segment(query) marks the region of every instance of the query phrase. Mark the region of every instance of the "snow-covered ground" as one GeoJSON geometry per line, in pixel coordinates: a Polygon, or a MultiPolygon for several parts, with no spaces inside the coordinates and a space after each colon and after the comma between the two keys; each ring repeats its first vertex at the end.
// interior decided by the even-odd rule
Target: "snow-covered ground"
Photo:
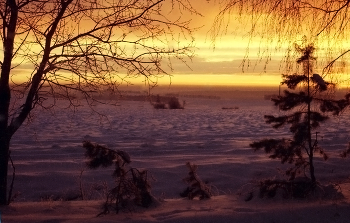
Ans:
{"type": "MultiPolygon", "coordinates": [[[[116,106],[101,104],[96,104],[92,110],[87,105],[79,107],[74,111],[67,109],[65,100],[50,111],[37,110],[28,124],[21,127],[11,142],[12,156],[16,169],[16,177],[14,187],[15,199],[11,206],[0,208],[4,222],[41,222],[136,222],[149,221],[188,222],[348,222],[350,215],[349,196],[341,201],[274,201],[254,199],[250,202],[244,202],[243,194],[255,186],[258,181],[270,177],[282,177],[281,173],[288,167],[277,160],[271,160],[262,152],[255,152],[248,146],[252,141],[270,137],[289,137],[288,128],[275,130],[264,122],[263,116],[269,114],[282,114],[268,101],[263,99],[263,94],[253,98],[239,99],[235,98],[215,99],[195,98],[179,98],[187,102],[184,110],[155,110],[149,102],[131,101],[119,101],[116,106]],[[88,170],[85,165],[84,150],[82,143],[85,139],[115,149],[123,150],[129,153],[132,161],[131,166],[147,169],[152,176],[152,194],[163,201],[159,206],[148,209],[136,209],[134,214],[129,212],[105,217],[93,218],[98,212],[106,190],[113,184],[112,169],[88,170]],[[199,165],[198,173],[201,178],[214,186],[216,195],[213,199],[206,201],[190,201],[180,198],[179,194],[187,186],[182,180],[187,174],[186,161],[199,165]],[[82,188],[87,198],[99,199],[99,201],[61,201],[71,200],[79,196],[82,188]],[[238,109],[223,109],[239,107],[238,109]]],[[[339,117],[333,118],[323,127],[319,129],[319,143],[329,155],[330,159],[326,161],[316,158],[316,176],[321,183],[341,183],[343,192],[347,196],[350,171],[350,160],[340,158],[339,153],[347,148],[350,134],[350,113],[344,113],[339,117]]]]}

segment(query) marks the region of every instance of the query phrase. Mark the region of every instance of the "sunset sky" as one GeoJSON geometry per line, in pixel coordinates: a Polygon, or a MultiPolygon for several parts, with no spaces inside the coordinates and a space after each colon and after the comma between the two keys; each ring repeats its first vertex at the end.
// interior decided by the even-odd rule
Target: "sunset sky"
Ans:
{"type": "MultiPolygon", "coordinates": [[[[268,72],[264,71],[265,60],[263,57],[262,61],[258,62],[258,50],[259,40],[250,43],[252,47],[250,47],[248,52],[249,38],[247,35],[248,29],[244,29],[242,25],[234,21],[229,21],[227,30],[222,29],[223,33],[219,34],[214,43],[212,40],[212,33],[213,23],[215,18],[219,12],[219,5],[214,1],[199,1],[191,0],[193,7],[203,16],[191,15],[187,15],[192,21],[192,27],[201,27],[194,32],[196,50],[195,51],[195,57],[192,61],[188,63],[188,67],[180,63],[174,64],[174,71],[172,74],[171,85],[207,85],[230,86],[234,85],[273,86],[277,86],[281,82],[280,73],[278,66],[281,59],[282,54],[276,55],[269,63],[268,72]],[[249,57],[249,68],[247,60],[243,66],[243,59],[248,55],[249,57]]],[[[169,78],[165,77],[159,80],[159,85],[164,85],[169,84],[169,78]]]]}
{"type": "MultiPolygon", "coordinates": [[[[202,27],[195,34],[196,56],[193,61],[189,63],[190,69],[180,64],[176,64],[172,79],[172,84],[199,85],[226,85],[233,86],[237,85],[270,86],[278,86],[281,81],[281,74],[285,72],[283,61],[286,51],[286,45],[281,45],[279,50],[275,51],[275,39],[261,39],[259,34],[252,37],[248,32],[250,31],[249,14],[245,19],[244,24],[240,23],[234,15],[227,18],[223,25],[228,27],[223,27],[214,42],[212,40],[212,32],[214,20],[220,10],[218,1],[198,1],[192,0],[193,7],[204,16],[203,17],[191,15],[192,23],[195,27],[202,27]]],[[[315,68],[317,73],[321,73],[323,68],[328,61],[321,56],[324,45],[316,45],[316,56],[318,60],[315,68]]],[[[339,86],[347,87],[349,76],[344,74],[340,68],[337,75],[332,76],[332,80],[339,82],[339,86]]],[[[292,40],[285,37],[286,42],[291,41],[290,43],[300,43],[303,38],[314,24],[312,23],[305,26],[305,33],[301,33],[292,40]]],[[[326,37],[325,41],[319,38],[320,43],[327,42],[327,44],[335,46],[339,43],[333,43],[326,37]]],[[[169,83],[168,79],[164,78],[160,83],[169,83]]],[[[346,40],[341,45],[346,46],[346,40]]]]}
{"type": "MultiPolygon", "coordinates": [[[[281,73],[285,72],[284,65],[282,62],[285,56],[286,44],[282,41],[279,46],[279,51],[275,51],[276,40],[265,36],[263,42],[261,39],[261,34],[253,35],[249,35],[250,27],[250,20],[249,15],[242,15],[243,23],[239,22],[234,15],[226,18],[221,28],[214,32],[217,36],[213,42],[213,35],[214,21],[220,10],[219,1],[195,0],[189,0],[193,6],[202,16],[185,12],[181,15],[175,11],[170,11],[170,5],[171,1],[164,1],[165,10],[169,10],[169,17],[177,18],[181,16],[183,20],[191,20],[191,26],[194,30],[193,35],[194,37],[195,55],[193,59],[185,64],[180,61],[172,60],[172,66],[173,70],[168,71],[169,76],[165,76],[156,80],[160,86],[171,85],[197,85],[234,86],[270,86],[277,87],[281,81],[281,73]]],[[[32,65],[23,64],[12,73],[20,75],[15,75],[13,80],[17,81],[17,78],[29,77],[33,69],[32,65]]],[[[135,78],[134,76],[127,79],[127,84],[144,84],[144,77],[135,78]]],[[[296,41],[300,41],[304,34],[300,32],[300,36],[296,36],[296,41]]],[[[318,63],[318,70],[325,64],[318,63]]],[[[342,75],[343,79],[347,79],[346,75],[342,75]]],[[[286,42],[290,41],[286,36],[286,42]]],[[[117,74],[124,78],[123,74],[117,74]]]]}
{"type": "MultiPolygon", "coordinates": [[[[201,27],[194,33],[196,50],[195,51],[196,56],[192,61],[188,63],[188,67],[181,63],[177,63],[173,64],[174,70],[171,74],[171,80],[166,77],[158,80],[159,85],[167,85],[171,82],[172,85],[199,85],[240,86],[244,85],[253,86],[278,86],[282,80],[280,75],[285,72],[282,61],[285,57],[286,47],[282,45],[278,51],[275,51],[275,39],[267,40],[271,42],[264,42],[259,35],[252,37],[249,33],[250,30],[249,15],[243,24],[237,21],[237,17],[233,16],[227,17],[223,25],[228,27],[222,27],[214,43],[212,40],[212,30],[214,26],[214,21],[220,10],[219,1],[201,1],[191,0],[193,7],[204,16],[185,15],[192,20],[192,27],[201,27]]],[[[320,59],[316,72],[320,72],[326,61],[320,59]]],[[[300,42],[305,34],[301,33],[295,40],[300,42]]],[[[342,79],[349,79],[346,75],[342,74],[342,79]]],[[[348,86],[346,80],[341,86],[348,86]]],[[[306,32],[309,29],[305,28],[306,32]]]]}
{"type": "MultiPolygon", "coordinates": [[[[164,77],[155,79],[160,86],[173,85],[202,85],[229,86],[236,85],[240,86],[244,85],[263,86],[278,86],[281,80],[280,75],[279,65],[282,55],[281,53],[272,58],[266,70],[264,70],[265,58],[259,58],[263,60],[258,62],[259,57],[257,55],[259,44],[259,40],[250,42],[250,48],[248,49],[249,36],[246,33],[250,30],[244,29],[242,25],[232,21],[228,22],[229,27],[220,31],[227,31],[219,34],[213,43],[211,30],[215,18],[219,12],[219,5],[216,1],[196,0],[190,0],[192,5],[202,16],[183,11],[184,14],[177,13],[176,9],[169,12],[169,17],[178,18],[181,16],[182,20],[191,20],[191,26],[195,31],[193,32],[194,42],[194,51],[195,55],[193,59],[185,64],[180,61],[174,60],[172,62],[173,71],[167,70],[169,75],[164,77]],[[250,60],[243,61],[247,55],[250,60]]],[[[24,78],[28,78],[33,71],[33,67],[30,63],[26,64],[16,58],[15,63],[22,63],[19,67],[12,71],[14,75],[12,80],[19,82],[24,78]]],[[[128,83],[133,85],[144,84],[144,77],[137,78],[133,77],[126,78],[128,83]]],[[[165,1],[164,4],[167,10],[172,9],[168,4],[172,1],[165,1]]],[[[85,24],[81,29],[89,29],[89,24],[85,24]]],[[[117,74],[122,78],[127,75],[117,74]]],[[[31,51],[35,48],[31,46],[31,51]]]]}
{"type": "MultiPolygon", "coordinates": [[[[213,1],[207,1],[203,0],[199,1],[191,0],[193,6],[202,16],[186,13],[181,16],[187,19],[191,19],[191,27],[198,28],[193,34],[195,39],[195,56],[192,61],[188,61],[187,65],[175,60],[172,63],[173,71],[168,73],[170,77],[167,76],[157,79],[158,85],[162,86],[169,85],[204,85],[229,86],[236,85],[240,86],[244,85],[263,86],[277,86],[281,82],[279,65],[282,55],[281,53],[275,55],[269,63],[268,70],[264,70],[265,58],[258,62],[258,48],[259,42],[251,42],[251,47],[248,54],[248,44],[249,39],[247,35],[248,30],[244,30],[242,25],[238,24],[233,21],[229,23],[229,27],[226,33],[221,33],[213,43],[211,30],[215,18],[219,12],[219,5],[213,1]],[[243,66],[243,59],[248,55],[250,59],[243,66]]],[[[144,78],[135,79],[133,77],[127,80],[134,84],[142,83],[144,78]]]]}

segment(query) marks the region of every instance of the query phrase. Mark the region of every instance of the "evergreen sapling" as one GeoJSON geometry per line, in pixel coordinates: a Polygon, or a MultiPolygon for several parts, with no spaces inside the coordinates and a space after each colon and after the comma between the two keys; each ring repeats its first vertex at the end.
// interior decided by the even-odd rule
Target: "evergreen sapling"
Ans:
{"type": "MultiPolygon", "coordinates": [[[[266,123],[272,124],[272,127],[277,129],[286,125],[291,127],[289,129],[292,134],[292,138],[272,139],[266,139],[249,144],[256,151],[262,149],[269,154],[271,159],[280,159],[282,163],[294,164],[294,166],[288,169],[285,174],[289,177],[288,181],[292,182],[298,175],[303,174],[307,176],[309,189],[312,190],[316,185],[316,180],[314,162],[315,153],[319,153],[326,161],[328,157],[322,148],[318,145],[318,133],[316,129],[329,118],[328,113],[335,115],[339,115],[349,104],[350,95],[348,93],[344,99],[338,100],[328,97],[326,92],[335,85],[326,81],[319,75],[313,73],[313,68],[316,58],[312,55],[315,49],[313,45],[309,45],[304,48],[296,46],[296,50],[303,55],[296,61],[302,67],[302,74],[297,73],[282,75],[283,79],[282,85],[287,85],[289,90],[285,90],[282,95],[271,99],[276,107],[285,112],[290,111],[289,114],[279,116],[267,115],[264,116],[266,123]]],[[[308,189],[302,193],[307,193],[308,189]]]]}
{"type": "Polygon", "coordinates": [[[208,199],[211,198],[212,194],[210,185],[208,185],[200,179],[197,173],[198,166],[187,161],[186,165],[189,169],[188,176],[182,180],[185,182],[189,185],[180,195],[182,197],[188,197],[188,199],[193,200],[197,196],[200,200],[208,198],[208,199]]]}
{"type": "Polygon", "coordinates": [[[119,150],[112,150],[97,144],[93,144],[88,141],[84,141],[83,146],[86,150],[85,156],[89,159],[86,164],[91,169],[96,169],[100,167],[109,167],[115,165],[113,176],[115,179],[116,186],[111,189],[108,193],[103,212],[98,215],[109,213],[109,209],[115,204],[116,213],[119,213],[120,208],[124,208],[128,205],[128,201],[132,200],[136,204],[145,207],[149,207],[153,201],[153,198],[150,192],[151,187],[149,183],[147,170],[140,171],[140,170],[127,166],[131,163],[130,156],[126,152],[119,150]]]}

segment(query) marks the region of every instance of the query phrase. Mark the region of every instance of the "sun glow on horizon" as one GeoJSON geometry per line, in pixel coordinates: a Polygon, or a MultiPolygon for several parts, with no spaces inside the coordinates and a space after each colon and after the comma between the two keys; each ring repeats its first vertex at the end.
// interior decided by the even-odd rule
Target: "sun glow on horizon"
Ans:
{"type": "Polygon", "coordinates": [[[261,74],[263,75],[255,74],[198,74],[190,75],[183,74],[179,75],[174,75],[171,79],[172,85],[186,85],[199,86],[201,85],[206,86],[210,85],[221,86],[278,86],[281,81],[281,77],[278,75],[271,75],[261,74]]]}
{"type": "MultiPolygon", "coordinates": [[[[183,16],[190,16],[193,23],[193,27],[200,27],[193,32],[195,49],[194,50],[195,55],[187,65],[181,63],[189,58],[175,60],[172,56],[168,62],[166,59],[162,67],[169,75],[165,74],[160,78],[156,76],[149,78],[150,82],[157,85],[208,86],[260,86],[264,87],[273,86],[277,86],[282,82],[280,73],[285,73],[281,61],[285,58],[289,39],[286,36],[286,42],[281,42],[277,43],[274,39],[266,39],[269,41],[262,41],[259,36],[249,36],[249,27],[253,24],[250,24],[249,15],[239,15],[225,18],[225,19],[240,17],[242,21],[238,21],[227,26],[227,30],[223,31],[213,43],[210,34],[210,30],[220,7],[212,2],[202,3],[197,1],[193,1],[194,8],[195,6],[203,16],[196,16],[189,14],[183,16]]],[[[11,75],[11,80],[15,83],[28,82],[32,74],[35,70],[34,65],[27,61],[27,65],[19,58],[13,61],[22,65],[15,68],[11,75]]],[[[114,77],[112,79],[123,85],[136,84],[146,84],[147,80],[140,74],[135,74],[140,77],[129,77],[125,74],[127,71],[120,69],[120,73],[113,73],[114,77]]],[[[333,82],[339,83],[339,86],[344,87],[349,86],[348,75],[344,74],[340,74],[338,79],[333,82]]],[[[181,34],[178,40],[166,42],[170,45],[164,45],[165,48],[172,48],[171,44],[186,44],[193,39],[184,39],[181,34]]],[[[29,53],[41,52],[40,45],[34,45],[24,53],[29,53]]],[[[149,46],[162,46],[162,41],[152,40],[149,46]]],[[[63,75],[69,80],[75,79],[74,74],[64,73],[63,75]]],[[[124,50],[134,49],[126,44],[124,50]]],[[[90,42],[86,40],[84,47],[89,46],[90,42]]],[[[130,34],[128,37],[132,40],[136,37],[130,34]]],[[[338,43],[326,42],[332,46],[338,43]]],[[[350,43],[345,43],[341,45],[347,47],[350,43]]],[[[349,69],[344,58],[344,66],[349,69]]],[[[87,28],[86,24],[82,24],[86,30],[87,28]]],[[[112,38],[117,39],[121,37],[116,36],[112,38]]],[[[319,46],[322,51],[324,46],[319,46]]],[[[327,57],[324,61],[330,61],[327,57]]],[[[175,12],[170,16],[175,16],[175,12]]],[[[304,35],[300,33],[300,38],[304,35]]],[[[131,55],[135,52],[131,50],[131,55]]],[[[320,57],[320,62],[324,59],[320,57]]]]}

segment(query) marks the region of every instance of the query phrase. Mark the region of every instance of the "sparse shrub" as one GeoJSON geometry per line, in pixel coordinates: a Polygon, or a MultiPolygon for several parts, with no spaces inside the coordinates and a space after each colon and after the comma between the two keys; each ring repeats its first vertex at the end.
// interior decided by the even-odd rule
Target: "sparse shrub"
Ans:
{"type": "MultiPolygon", "coordinates": [[[[350,95],[346,95],[344,100],[336,100],[321,94],[329,89],[333,84],[326,82],[319,74],[313,74],[313,64],[316,59],[313,55],[314,49],[313,45],[309,45],[304,48],[297,47],[297,49],[302,55],[297,61],[303,69],[301,74],[296,73],[292,74],[282,75],[283,79],[282,84],[287,85],[290,90],[285,90],[283,95],[271,99],[278,108],[283,111],[293,111],[289,114],[279,116],[265,115],[266,123],[271,124],[277,129],[286,125],[290,125],[290,131],[294,137],[288,139],[284,138],[280,139],[266,139],[250,144],[254,151],[264,149],[266,153],[272,154],[269,157],[273,159],[280,159],[282,163],[294,164],[294,166],[286,171],[286,175],[289,176],[289,182],[279,181],[265,181],[261,186],[264,194],[274,193],[275,189],[280,188],[288,189],[295,185],[294,180],[297,175],[302,174],[306,175],[306,170],[308,169],[311,185],[315,188],[316,184],[316,180],[314,168],[314,156],[317,151],[326,160],[328,157],[322,148],[318,145],[318,132],[314,131],[329,118],[325,113],[331,113],[336,116],[349,105],[349,101],[350,95]],[[300,86],[300,91],[296,93],[297,86],[300,86]]],[[[309,184],[308,182],[304,190],[305,196],[309,191],[309,184]]]]}
{"type": "Polygon", "coordinates": [[[332,184],[322,185],[318,183],[316,185],[312,182],[310,178],[306,177],[298,177],[293,180],[273,179],[266,179],[258,182],[258,192],[255,187],[247,193],[245,193],[244,201],[249,201],[253,199],[255,194],[259,194],[257,196],[261,198],[267,198],[271,199],[276,197],[278,198],[291,199],[289,198],[298,199],[302,199],[306,198],[311,199],[331,199],[331,200],[344,198],[344,195],[342,194],[340,186],[337,184],[332,184]]]}
{"type": "Polygon", "coordinates": [[[165,103],[156,103],[152,105],[154,106],[153,107],[156,109],[166,109],[167,108],[165,103]]]}
{"type": "Polygon", "coordinates": [[[184,109],[184,107],[185,101],[183,105],[181,105],[178,98],[174,96],[168,97],[169,96],[161,98],[158,94],[156,97],[156,102],[151,102],[151,103],[155,109],[184,109]],[[166,103],[162,102],[164,101],[168,103],[166,103]]]}
{"type": "Polygon", "coordinates": [[[260,182],[260,191],[259,195],[261,198],[266,197],[270,198],[275,197],[279,189],[280,190],[282,191],[282,196],[285,198],[304,198],[308,196],[313,190],[314,186],[312,182],[309,178],[301,178],[302,180],[295,178],[297,179],[291,180],[293,181],[281,180],[269,180],[271,179],[265,180],[260,182]]]}
{"type": "Polygon", "coordinates": [[[187,161],[186,166],[187,166],[189,170],[188,177],[187,177],[183,180],[190,185],[181,193],[180,194],[181,197],[187,197],[191,200],[198,196],[202,201],[202,199],[209,198],[212,196],[211,187],[205,183],[199,178],[197,174],[197,170],[198,166],[187,161]]]}
{"type": "Polygon", "coordinates": [[[156,102],[152,104],[155,109],[165,109],[167,108],[165,103],[162,102],[160,97],[158,94],[156,97],[156,102]]]}
{"type": "Polygon", "coordinates": [[[86,164],[89,168],[94,169],[101,167],[109,167],[115,165],[114,173],[112,174],[115,178],[116,186],[111,189],[108,193],[103,212],[99,214],[108,214],[110,209],[114,206],[117,214],[121,208],[127,207],[129,201],[133,201],[137,205],[145,207],[149,207],[153,201],[153,198],[150,192],[151,189],[148,178],[147,170],[140,170],[127,166],[131,162],[129,154],[120,150],[112,150],[97,144],[93,144],[88,141],[84,141],[83,146],[86,150],[85,156],[89,159],[86,164]]]}
{"type": "Polygon", "coordinates": [[[169,109],[182,109],[184,108],[180,103],[178,99],[179,98],[174,97],[170,97],[169,102],[168,100],[168,105],[169,109]]]}

